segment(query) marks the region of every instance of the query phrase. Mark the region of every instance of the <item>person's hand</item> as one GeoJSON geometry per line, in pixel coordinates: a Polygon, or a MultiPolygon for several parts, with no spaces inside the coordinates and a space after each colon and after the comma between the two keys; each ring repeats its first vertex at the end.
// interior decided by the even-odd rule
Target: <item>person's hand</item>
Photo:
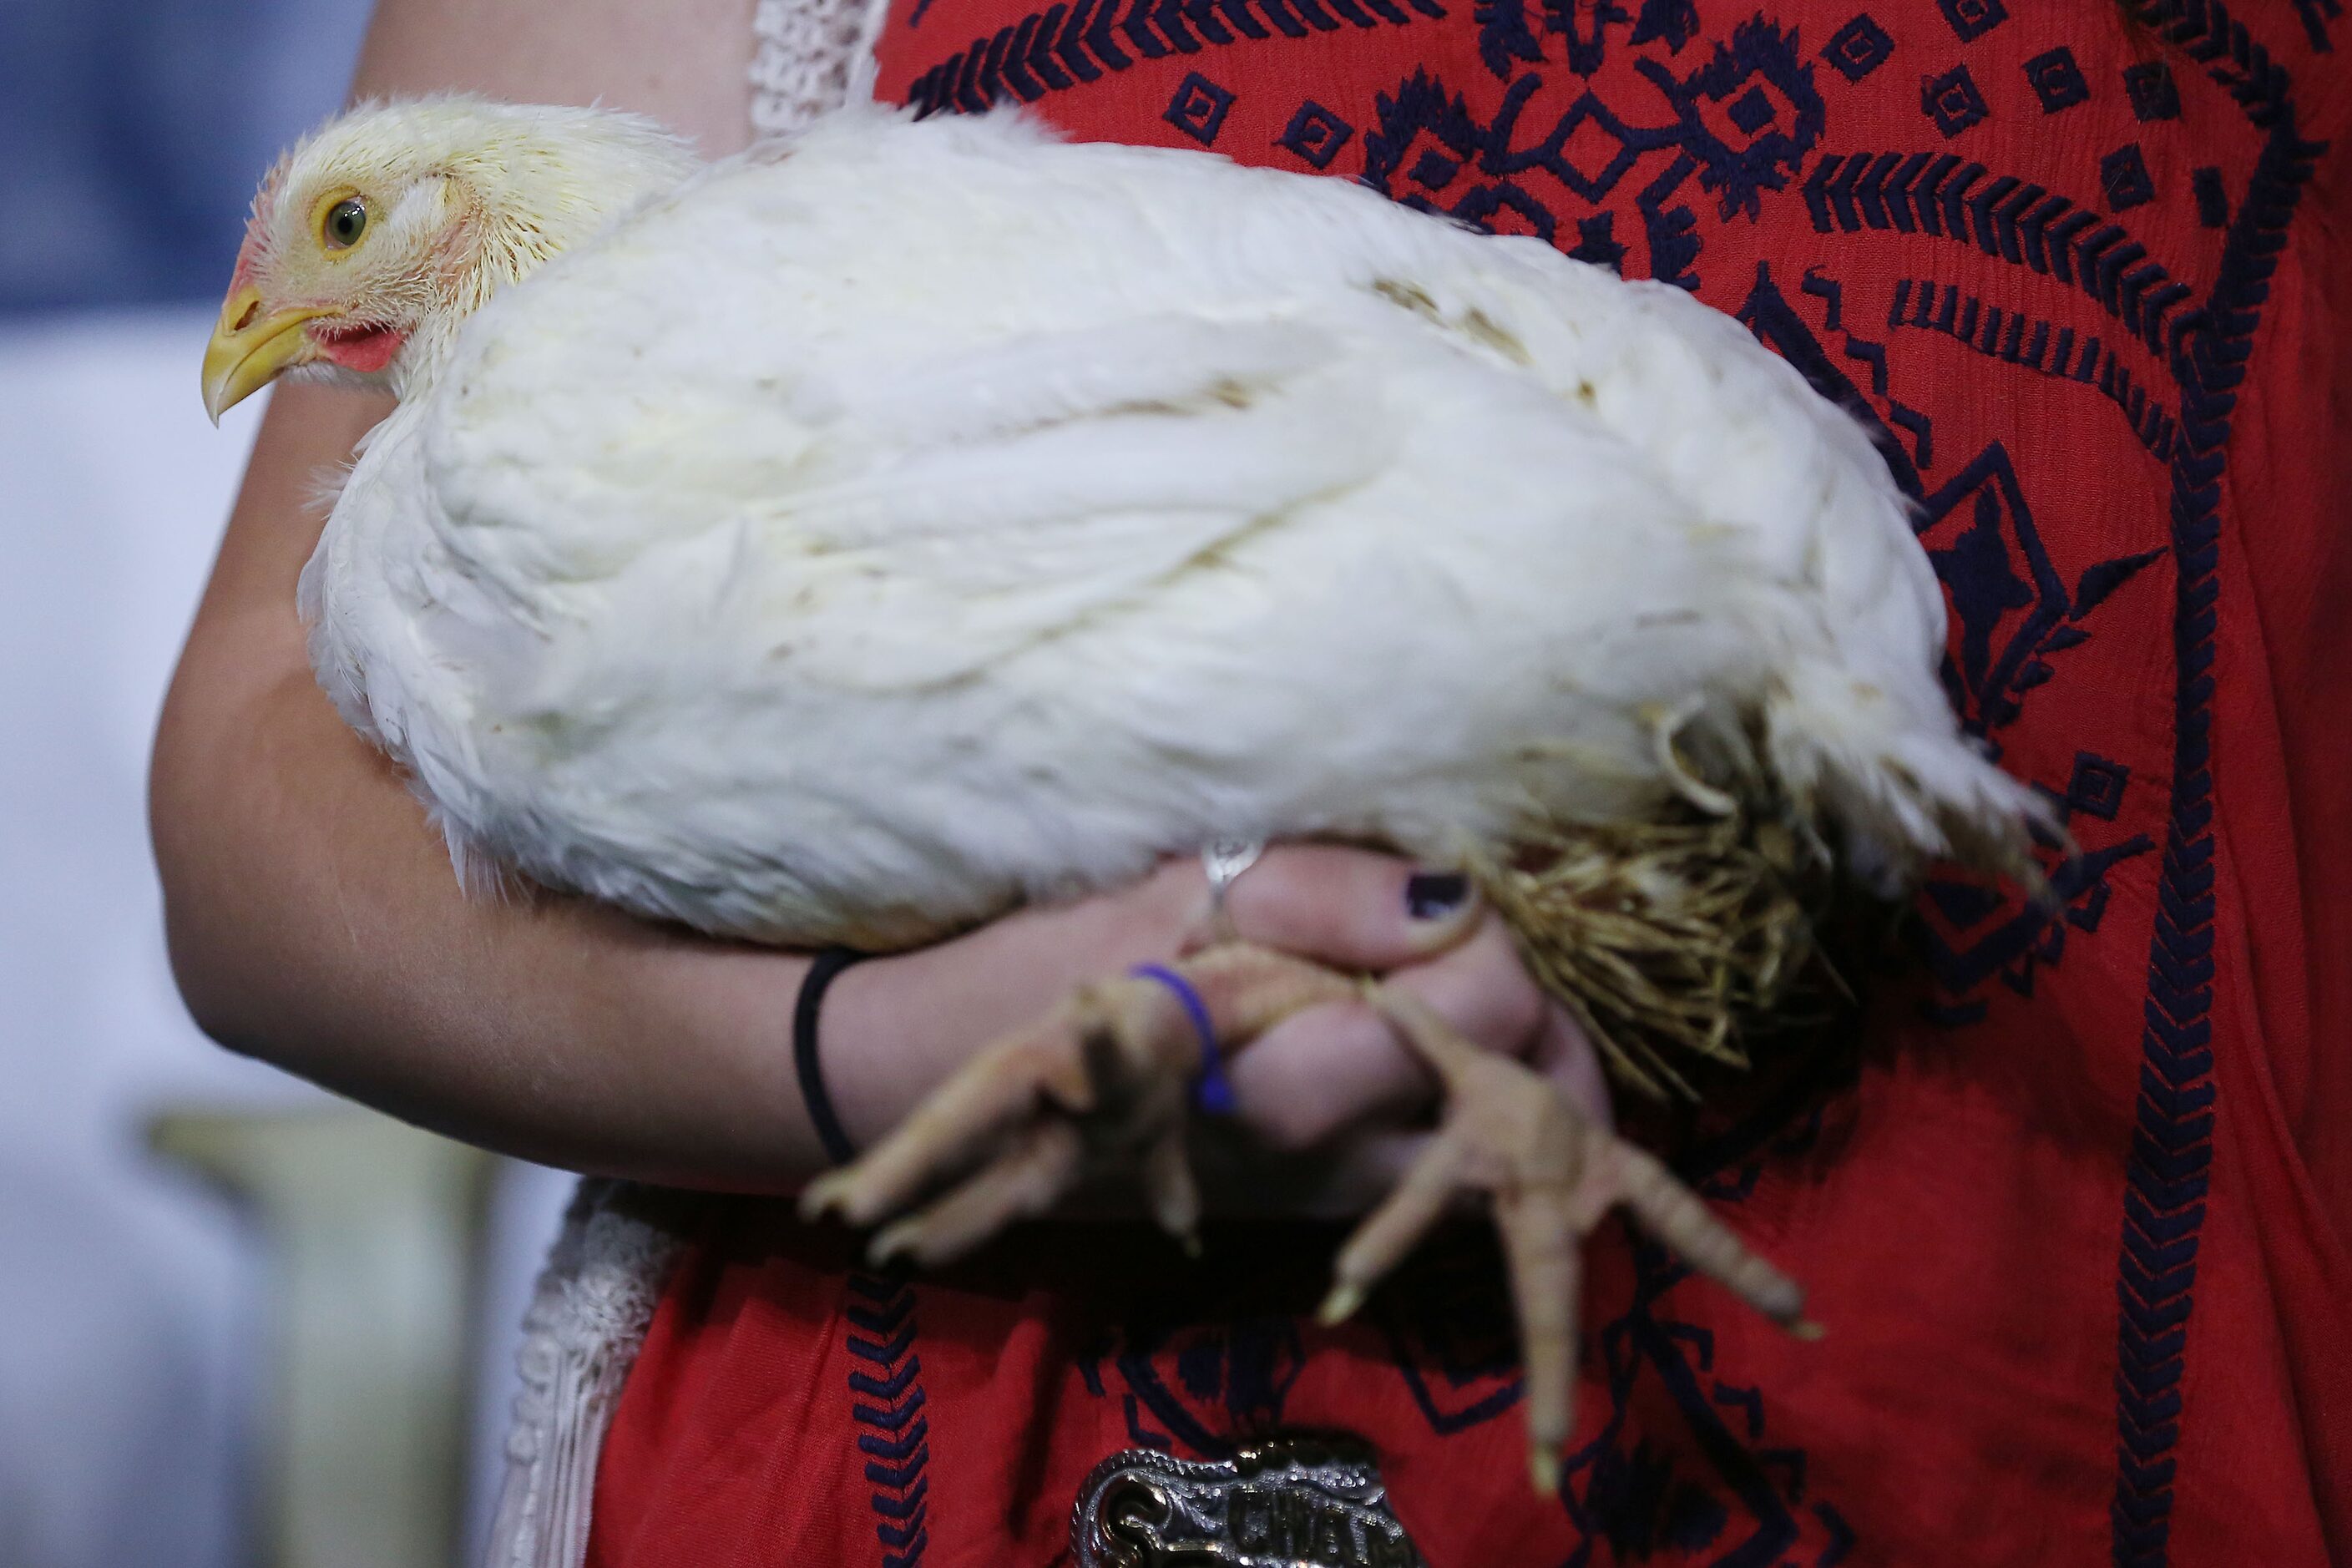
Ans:
{"type": "MultiPolygon", "coordinates": [[[[831,1093],[854,1143],[869,1149],[975,1052],[1034,1022],[1046,1006],[1079,985],[1175,957],[1202,935],[1210,903],[1205,877],[1197,858],[1172,858],[1135,886],[1068,904],[1022,910],[935,947],[848,970],[826,995],[823,1050],[831,1093]]],[[[1390,975],[1479,1046],[1535,1065],[1605,1126],[1608,1097],[1593,1050],[1572,1019],[1526,973],[1503,927],[1460,879],[1422,872],[1396,857],[1341,846],[1274,846],[1231,887],[1226,910],[1240,939],[1354,973],[1390,975]]],[[[1388,1191],[1424,1141],[1436,1086],[1425,1068],[1368,1005],[1349,1002],[1304,1011],[1231,1057],[1238,1116],[1202,1131],[1195,1151],[1206,1196],[1215,1211],[1340,1215],[1360,1213],[1388,1191]]]]}
{"type": "MultiPolygon", "coordinates": [[[[1604,1127],[1611,1124],[1607,1088],[1596,1053],[1579,1024],[1528,974],[1503,924],[1459,875],[1426,872],[1393,857],[1332,846],[1272,847],[1227,893],[1227,913],[1242,939],[1349,969],[1382,975],[1423,1000],[1474,1042],[1536,1068],[1604,1127]]],[[[1286,1021],[1234,1058],[1230,1067],[1241,1125],[1255,1145],[1277,1158],[1231,1164],[1214,1158],[1202,1173],[1220,1208],[1353,1215],[1385,1194],[1424,1144],[1437,1086],[1427,1069],[1368,1005],[1351,1002],[1312,1009],[1286,1021]]],[[[1233,1140],[1217,1140],[1219,1152],[1231,1156],[1233,1140]]]]}

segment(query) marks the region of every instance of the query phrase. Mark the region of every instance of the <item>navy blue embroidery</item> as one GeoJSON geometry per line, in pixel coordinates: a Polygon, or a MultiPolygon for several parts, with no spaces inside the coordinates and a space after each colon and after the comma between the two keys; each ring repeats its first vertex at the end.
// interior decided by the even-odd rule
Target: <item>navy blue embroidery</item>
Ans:
{"type": "MultiPolygon", "coordinates": [[[[1715,1563],[1768,1565],[1782,1563],[1803,1533],[1796,1511],[1804,1500],[1805,1454],[1800,1449],[1760,1447],[1768,1419],[1759,1391],[1727,1384],[1714,1373],[1714,1336],[1706,1329],[1671,1315],[1663,1300],[1690,1274],[1658,1247],[1645,1241],[1634,1243],[1635,1296],[1624,1314],[1601,1326],[1591,1340],[1610,1414],[1597,1435],[1565,1458],[1561,1502],[1581,1538],[1566,1568],[1587,1568],[1604,1547],[1613,1561],[1640,1561],[1663,1551],[1707,1556],[1715,1563]],[[1637,1393],[1646,1383],[1687,1427],[1681,1439],[1664,1447],[1630,1429],[1637,1393]]],[[[1833,1562],[1847,1548],[1836,1539],[1842,1519],[1819,1560],[1833,1562]]]]}
{"type": "MultiPolygon", "coordinates": [[[[1519,142],[1521,115],[1539,82],[1531,75],[1514,84],[1491,123],[1482,122],[1468,109],[1462,96],[1420,69],[1395,90],[1375,98],[1378,123],[1366,132],[1364,183],[1405,205],[1448,215],[1488,229],[1529,233],[1550,241],[1557,225],[1550,209],[1522,184],[1522,177],[1540,174],[1590,202],[1604,198],[1646,151],[1679,147],[1682,126],[1631,127],[1587,91],[1536,141],[1519,142]],[[1444,198],[1465,174],[1495,177],[1484,183],[1474,178],[1449,204],[1444,198]]],[[[1640,202],[1646,219],[1663,197],[1654,184],[1640,202]]],[[[1698,166],[1685,155],[1670,173],[1677,184],[1698,166]]]]}
{"type": "Polygon", "coordinates": [[[2168,457],[2177,422],[2160,399],[2152,395],[2114,349],[2098,337],[2028,314],[1985,304],[1957,288],[1922,279],[1898,279],[1894,287],[1888,327],[1933,330],[1951,336],[1979,353],[2050,376],[2096,387],[2126,415],[2141,444],[2159,460],[2168,457]]]}
{"type": "MultiPolygon", "coordinates": [[[[1799,1447],[1770,1445],[1770,1412],[1760,1390],[1734,1384],[1716,1366],[1714,1334],[1671,1311],[1671,1294],[1690,1274],[1657,1247],[1635,1242],[1633,1296],[1623,1314],[1601,1325],[1591,1338],[1609,1415],[1592,1439],[1565,1458],[1562,1503],[1581,1538],[1566,1568],[1588,1568],[1603,1549],[1617,1562],[1639,1561],[1657,1548],[1706,1553],[1709,1563],[1766,1568],[1793,1562],[1802,1531],[1801,1507],[1822,1525],[1823,1542],[1810,1560],[1814,1568],[1835,1568],[1856,1546],[1855,1534],[1828,1499],[1807,1497],[1808,1455],[1799,1447]],[[1684,1429],[1661,1447],[1633,1432],[1637,1393],[1644,1433],[1655,1434],[1661,1409],[1680,1417],[1684,1429]]],[[[1800,1158],[1819,1142],[1827,1114],[1853,1085],[1857,1058],[1828,1031],[1747,1114],[1701,1138],[1675,1162],[1677,1174],[1717,1202],[1742,1202],[1768,1163],[1800,1158]]],[[[1756,314],[1777,341],[1811,341],[1768,280],[1761,281],[1756,314]]]]}
{"type": "MultiPolygon", "coordinates": [[[[1958,647],[1943,669],[1948,691],[1967,729],[1990,740],[2021,715],[2027,694],[2054,674],[2053,659],[2091,639],[2086,621],[2117,589],[2163,553],[2156,551],[2094,564],[2070,591],[2047,555],[2005,447],[1996,441],[1935,491],[1925,489],[1919,472],[1929,464],[1924,421],[1889,396],[1886,420],[1811,333],[1760,267],[1758,281],[1738,315],[1762,341],[1790,360],[1822,394],[1847,409],[1870,431],[1900,486],[1916,500],[1923,542],[1949,595],[1958,647]],[[1921,437],[1916,467],[1893,433],[1915,421],[1921,437]]],[[[2063,956],[2065,924],[2094,930],[2107,904],[2107,877],[2116,866],[2155,848],[2145,834],[2102,844],[2079,832],[2080,851],[2044,867],[2051,895],[2046,902],[2022,906],[1993,888],[1952,881],[1932,881],[1927,889],[1923,956],[1938,993],[1927,1010],[1934,1022],[1960,1026],[1983,1016],[1986,1004],[1968,994],[1996,977],[2030,994],[2036,967],[2063,956]]],[[[1824,301],[1826,329],[1845,335],[1847,361],[1870,363],[1874,385],[1883,389],[1883,356],[1845,331],[1844,291],[1833,279],[1808,273],[1802,292],[1824,301]]],[[[1717,1188],[1707,1195],[1738,1198],[1745,1192],[1717,1188]]],[[[2070,810],[2064,799],[2053,795],[2063,821],[2070,810]]]]}
{"type": "Polygon", "coordinates": [[[1518,107],[1529,95],[1520,89],[1514,98],[1507,98],[1505,113],[1496,120],[1497,146],[1481,165],[1495,174],[1516,174],[1539,169],[1589,202],[1602,200],[1649,147],[1666,143],[1668,132],[1639,132],[1622,121],[1591,93],[1583,93],[1541,141],[1514,151],[1509,145],[1517,122],[1518,107]]]}
{"type": "Polygon", "coordinates": [[[1699,282],[1692,268],[1702,249],[1695,216],[1686,205],[1665,206],[1665,202],[1698,166],[1696,160],[1685,151],[1637,195],[1636,208],[1643,219],[1649,252],[1651,279],[1695,291],[1699,282]]]}
{"type": "MultiPolygon", "coordinates": [[[[2095,563],[2084,571],[2070,593],[2047,555],[2006,448],[1995,442],[1939,489],[1925,492],[1909,463],[1894,462],[1897,482],[1918,500],[1921,537],[1950,597],[1959,647],[1944,669],[1948,689],[1968,729],[1989,738],[2021,716],[2028,693],[2053,677],[2054,658],[2090,640],[2089,618],[2123,585],[2163,553],[2156,550],[2095,563]]],[[[2078,829],[2078,850],[2044,869],[2050,889],[2045,902],[2021,906],[1990,886],[1936,880],[1926,889],[1923,954],[1938,993],[1926,1006],[1930,1020],[1951,1026],[1982,1018],[1987,1005],[1970,994],[1994,977],[2031,995],[2037,967],[2063,957],[2066,926],[2095,930],[2108,901],[2108,877],[2116,866],[2155,849],[2146,834],[2099,844],[2078,829]]],[[[1816,385],[1875,427],[1884,451],[1893,438],[1823,356],[1790,353],[1782,307],[1760,281],[1748,315],[1759,336],[1790,357],[1816,385]]],[[[2078,765],[2064,795],[2051,795],[2063,822],[2071,817],[2077,797],[2102,806],[2106,785],[2078,765]]]]}
{"type": "Polygon", "coordinates": [[[2344,14],[2340,0],[2294,0],[2295,7],[2314,53],[2326,53],[2332,50],[2329,25],[2344,14]]]}
{"type": "Polygon", "coordinates": [[[1498,79],[1509,81],[1514,70],[1513,62],[1539,63],[1543,58],[1540,44],[1529,27],[1525,0],[1475,0],[1473,13],[1482,62],[1498,79]]]}
{"type": "Polygon", "coordinates": [[[1417,183],[1433,189],[1439,189],[1451,183],[1459,171],[1459,162],[1448,158],[1434,149],[1424,149],[1411,173],[1411,177],[1417,183]]]}
{"type": "Polygon", "coordinates": [[[2229,221],[2229,206],[2221,169],[2217,166],[2203,166],[2193,171],[2191,180],[2192,193],[2196,203],[2200,226],[2212,228],[2226,227],[2229,221]]]}
{"type": "Polygon", "coordinates": [[[1571,71],[1588,78],[1599,70],[1605,60],[1607,27],[1613,23],[1622,24],[1630,17],[1620,0],[1542,0],[1545,33],[1563,37],[1566,41],[1566,60],[1571,71]],[[1580,15],[1586,19],[1585,26],[1579,26],[1580,15]]]}
{"type": "Polygon", "coordinates": [[[1937,77],[1922,77],[1922,109],[1946,138],[1951,138],[1984,121],[1990,112],[1965,64],[1937,77]]]}
{"type": "Polygon", "coordinates": [[[2121,0],[2129,13],[2168,44],[2179,47],[2245,110],[2250,123],[2259,130],[2273,132],[2283,118],[2292,117],[2289,73],[2273,58],[2269,49],[2230,13],[2222,0],[2121,0]]]}
{"type": "MultiPolygon", "coordinates": [[[[2030,611],[2022,632],[2007,639],[2004,660],[2013,661],[2034,634],[2044,629],[2049,584],[2037,584],[2016,575],[2002,529],[2004,515],[2000,491],[1990,486],[1976,490],[1971,523],[1955,531],[1945,545],[1927,551],[1937,575],[1949,591],[1959,626],[1958,671],[1963,689],[1975,698],[1979,725],[1990,725],[1983,710],[1994,702],[2014,704],[2009,694],[2015,668],[2005,668],[2002,680],[1992,679],[1993,637],[2014,611],[2030,611]]],[[[2046,559],[2034,562],[2039,573],[2050,573],[2046,559]]],[[[2022,519],[2022,510],[2013,503],[2008,516],[2022,519]]],[[[2013,484],[2013,475],[2004,468],[2002,479],[2013,484]]]]}
{"type": "Polygon", "coordinates": [[[1325,170],[1354,133],[1354,127],[1333,111],[1310,100],[1304,101],[1276,144],[1290,151],[1315,170],[1325,170]]]}
{"type": "Polygon", "coordinates": [[[1741,24],[1703,68],[1678,81],[1661,63],[1644,58],[1635,65],[1665,96],[1680,119],[1682,147],[1699,161],[1700,187],[1720,194],[1722,217],[1739,213],[1758,216],[1761,190],[1783,190],[1822,133],[1826,110],[1814,83],[1812,66],[1801,58],[1797,35],[1760,17],[1741,24]],[[1725,138],[1710,128],[1702,102],[1728,106],[1726,117],[1736,137],[1725,138]]]}
{"type": "Polygon", "coordinates": [[[2111,1551],[2117,1568],[2161,1568],[2167,1563],[2177,1446],[2184,1413],[2183,1373],[2211,1149],[2215,1091],[2210,1017],[2214,973],[2213,668],[2219,622],[2221,498],[2233,412],[2263,307],[2304,186],[2323,147],[2300,137],[2288,75],[2218,0],[2126,0],[2134,15],[2204,68],[2265,135],[2243,202],[2230,226],[2210,298],[2169,360],[2180,392],[2180,434],[2172,458],[2171,549],[2175,568],[2175,752],[2142,1035],[2143,1061],[2127,1172],[2118,1267],[2117,1474],[2111,1510],[2111,1551]]]}
{"type": "Polygon", "coordinates": [[[1198,73],[1190,73],[1179,86],[1162,118],[1206,147],[1213,145],[1235,99],[1233,93],[1198,73]]]}
{"type": "Polygon", "coordinates": [[[2119,810],[2130,771],[2126,766],[2097,756],[2088,752],[2077,752],[2063,799],[2067,811],[2087,814],[2104,821],[2113,821],[2119,810]]]}
{"type": "MultiPolygon", "coordinates": [[[[1632,45],[1664,42],[1669,53],[1680,53],[1699,29],[1695,0],[1642,0],[1637,13],[1627,10],[1626,0],[1541,0],[1544,34],[1564,38],[1564,61],[1574,73],[1589,77],[1600,70],[1606,59],[1609,28],[1630,26],[1632,45]]],[[[1482,26],[1481,49],[1490,69],[1507,80],[1507,58],[1538,63],[1543,56],[1526,23],[1525,0],[1483,0],[1476,13],[1482,26]]]]}
{"type": "Polygon", "coordinates": [[[1614,213],[1601,212],[1593,216],[1578,220],[1579,244],[1568,253],[1571,258],[1610,268],[1622,274],[1626,247],[1615,240],[1613,234],[1614,213]]]}
{"type": "Polygon", "coordinates": [[[1388,1343],[1392,1363],[1433,1431],[1447,1436],[1497,1418],[1517,1405],[1522,1388],[1514,1329],[1498,1260],[1491,1237],[1458,1228],[1447,1231],[1430,1249],[1416,1273],[1413,1289],[1389,1292],[1373,1317],[1388,1343]]]}
{"type": "Polygon", "coordinates": [[[1886,61],[1894,48],[1890,36],[1866,13],[1855,16],[1832,35],[1822,50],[1822,56],[1851,82],[1859,82],[1886,61]]]}
{"type": "Polygon", "coordinates": [[[1634,47],[1654,41],[1664,42],[1670,54],[1678,54],[1697,33],[1699,25],[1694,0],[1643,0],[1630,41],[1634,47]]]}
{"type": "MultiPolygon", "coordinates": [[[[2153,852],[2156,842],[2147,834],[2134,834],[2094,847],[2084,847],[2045,870],[2048,887],[2043,903],[2020,907],[1993,888],[1958,880],[1932,879],[1926,889],[1922,952],[1936,984],[1936,994],[1922,1006],[1929,1021],[1949,1027],[1977,1023],[1987,1015],[1987,1003],[1973,994],[1995,977],[2020,995],[2032,996],[2039,968],[2063,960],[2068,928],[2095,931],[2109,903],[2109,876],[2122,862],[2153,852]]],[[[2063,821],[2071,821],[2074,809],[2071,796],[2051,796],[2063,821]]]]}
{"type": "Polygon", "coordinates": [[[1392,93],[1375,95],[1376,125],[1366,132],[1363,182],[1395,200],[1429,211],[1442,211],[1424,196],[1393,188],[1393,177],[1402,171],[1407,153],[1417,153],[1412,167],[1422,167],[1432,145],[1450,152],[1457,166],[1483,151],[1491,156],[1497,142],[1488,128],[1473,117],[1459,93],[1449,96],[1442,81],[1419,69],[1392,93]]]}
{"type": "Polygon", "coordinates": [[[1834,1568],[1848,1557],[1857,1542],[1855,1533],[1835,1509],[1823,1501],[1811,1504],[1811,1510],[1830,1535],[1828,1542],[1815,1558],[1812,1568],[1834,1568]]]}
{"type": "Polygon", "coordinates": [[[2109,209],[2119,213],[2151,201],[2156,194],[2139,146],[2137,142],[2124,145],[2105,156],[2100,162],[2100,175],[2109,209]]]}
{"type": "Polygon", "coordinates": [[[2158,59],[2126,67],[2122,75],[2135,119],[2144,122],[2177,119],[2181,111],[2178,89],[2168,63],[2158,59]]]}
{"type": "Polygon", "coordinates": [[[2008,14],[2001,0],[1937,0],[1939,8],[1961,42],[1971,42],[2008,19],[2008,14]]]}
{"type": "Polygon", "coordinates": [[[1090,1394],[1107,1398],[1112,1375],[1122,1384],[1119,1395],[1129,1440],[1139,1446],[1199,1458],[1223,1459],[1234,1453],[1235,1437],[1280,1426],[1289,1391],[1304,1366],[1298,1327],[1287,1317],[1244,1316],[1231,1321],[1181,1327],[1134,1324],[1080,1360],[1079,1372],[1090,1394]]]}
{"type": "MultiPolygon", "coordinates": [[[[1914,499],[1920,494],[1919,468],[1927,465],[1929,446],[1925,416],[1915,416],[1917,458],[1905,450],[1890,425],[1902,423],[1895,413],[1902,406],[1889,398],[1889,416],[1885,420],[1836,363],[1771,279],[1769,265],[1759,264],[1754,285],[1736,316],[1754,335],[1796,367],[1819,394],[1845,409],[1861,423],[1888,465],[1898,487],[1914,499]]],[[[1835,285],[1824,283],[1811,289],[1829,300],[1832,314],[1837,313],[1839,295],[1835,285]]],[[[1849,358],[1855,341],[1848,334],[1849,358]]],[[[1843,331],[1842,321],[1830,330],[1843,331]]]]}
{"type": "Polygon", "coordinates": [[[1824,325],[1826,330],[1843,334],[1844,358],[1865,366],[1870,374],[1871,391],[1874,396],[1885,397],[1888,394],[1888,374],[1885,349],[1882,343],[1858,338],[1844,327],[1843,317],[1843,286],[1809,268],[1801,285],[1802,293],[1822,299],[1826,306],[1824,325]]]}
{"type": "Polygon", "coordinates": [[[848,1276],[845,1348],[851,1363],[848,1383],[866,1479],[874,1489],[869,1498],[883,1568],[917,1568],[927,1547],[928,1428],[919,1359],[912,1351],[917,1332],[914,1290],[904,1279],[894,1276],[854,1273],[848,1276]]]}
{"type": "MultiPolygon", "coordinates": [[[[924,72],[907,89],[907,102],[922,115],[942,112],[980,112],[1013,98],[1024,102],[1130,68],[1138,58],[1157,58],[1281,35],[1294,38],[1349,26],[1364,29],[1409,24],[1415,16],[1442,19],[1446,14],[1439,0],[1066,0],[972,42],[924,72]]],[[[1199,135],[1192,123],[1179,122],[1189,134],[1199,135]]]]}
{"type": "MultiPolygon", "coordinates": [[[[1375,99],[1375,124],[1366,130],[1363,182],[1397,201],[1496,232],[1520,233],[1565,242],[1555,184],[1589,205],[1604,201],[1649,153],[1674,154],[1634,197],[1653,279],[1695,289],[1700,243],[1696,215],[1673,198],[1693,179],[1717,197],[1724,215],[1759,216],[1761,192],[1789,188],[1821,134],[1826,112],[1796,34],[1759,17],[1740,26],[1686,77],[1653,58],[1636,66],[1664,100],[1672,119],[1662,124],[1631,121],[1589,90],[1555,119],[1537,120],[1527,112],[1543,81],[1532,73],[1516,79],[1489,121],[1479,118],[1462,95],[1423,68],[1375,99]]],[[[1622,268],[1627,241],[1610,214],[1579,218],[1575,255],[1622,268]]],[[[1495,0],[1495,8],[1481,7],[1487,46],[1507,34],[1510,0],[1495,0]]]]}
{"type": "Polygon", "coordinates": [[[2156,558],[2152,552],[2103,563],[2085,572],[2072,594],[2050,559],[2006,448],[1997,440],[1937,490],[1921,495],[1916,527],[1939,577],[1949,594],[1960,647],[1946,676],[1955,708],[1969,731],[1990,738],[2020,718],[2027,693],[2051,678],[2050,659],[2090,640],[2086,621],[2124,582],[2156,558]]]}
{"type": "Polygon", "coordinates": [[[2197,318],[2169,314],[2191,294],[2123,229],[2061,195],[2012,176],[1988,177],[1987,168],[1949,154],[1855,153],[1824,155],[1801,187],[1816,230],[1892,229],[1975,244],[1984,251],[2078,287],[2155,353],[2165,353],[2197,318]]]}
{"type": "Polygon", "coordinates": [[[2090,95],[2088,85],[2069,48],[2060,47],[2026,60],[2022,68],[2045,113],[2054,113],[2087,100],[2090,95]]]}

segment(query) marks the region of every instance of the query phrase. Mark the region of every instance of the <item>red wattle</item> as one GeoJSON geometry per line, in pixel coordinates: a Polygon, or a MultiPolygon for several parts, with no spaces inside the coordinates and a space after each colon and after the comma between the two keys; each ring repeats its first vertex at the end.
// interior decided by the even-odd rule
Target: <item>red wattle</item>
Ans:
{"type": "Polygon", "coordinates": [[[311,332],[323,358],[357,373],[373,374],[382,371],[401,349],[406,337],[404,331],[389,327],[372,326],[341,329],[314,326],[311,332]]]}

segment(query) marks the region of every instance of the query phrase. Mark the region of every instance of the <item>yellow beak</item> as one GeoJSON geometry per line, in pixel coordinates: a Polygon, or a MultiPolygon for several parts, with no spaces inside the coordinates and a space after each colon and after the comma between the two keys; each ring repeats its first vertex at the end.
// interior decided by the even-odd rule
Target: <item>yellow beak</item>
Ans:
{"type": "Polygon", "coordinates": [[[318,349],[302,329],[308,321],[329,312],[318,308],[292,308],[265,314],[257,289],[246,284],[230,292],[203,358],[203,388],[205,409],[216,425],[222,414],[289,368],[319,358],[318,349]]]}

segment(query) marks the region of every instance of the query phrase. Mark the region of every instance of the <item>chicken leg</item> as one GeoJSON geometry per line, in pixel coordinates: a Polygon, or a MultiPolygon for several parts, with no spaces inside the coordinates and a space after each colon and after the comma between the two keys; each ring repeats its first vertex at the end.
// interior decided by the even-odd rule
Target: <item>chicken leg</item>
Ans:
{"type": "MultiPolygon", "coordinates": [[[[1203,949],[1172,966],[1201,997],[1223,1050],[1237,1051],[1284,1018],[1312,1006],[1361,997],[1379,1012],[1439,1079],[1445,1104],[1439,1131],[1425,1153],[1341,1249],[1322,1318],[1339,1322],[1464,1194],[1486,1194],[1503,1238],[1522,1342],[1531,1475],[1541,1491],[1557,1489],[1559,1451],[1570,1433],[1581,1243],[1609,1210],[1621,1205],[1663,1242],[1764,1314],[1802,1336],[1819,1332],[1801,1318],[1801,1289],[1750,1251],[1653,1156],[1612,1135],[1525,1064],[1475,1046],[1412,993],[1238,942],[1203,949]]],[[[1085,1176],[1120,1168],[1139,1170],[1152,1218],[1192,1246],[1201,1205],[1183,1146],[1202,1046],[1183,1003],[1160,980],[1135,976],[1084,987],[1041,1022],[979,1053],[863,1158],[805,1188],[801,1212],[882,1226],[868,1249],[875,1263],[900,1257],[934,1266],[968,1252],[1017,1219],[1047,1212],[1085,1176]],[[907,1212],[945,1178],[949,1184],[924,1207],[907,1212]]]]}

